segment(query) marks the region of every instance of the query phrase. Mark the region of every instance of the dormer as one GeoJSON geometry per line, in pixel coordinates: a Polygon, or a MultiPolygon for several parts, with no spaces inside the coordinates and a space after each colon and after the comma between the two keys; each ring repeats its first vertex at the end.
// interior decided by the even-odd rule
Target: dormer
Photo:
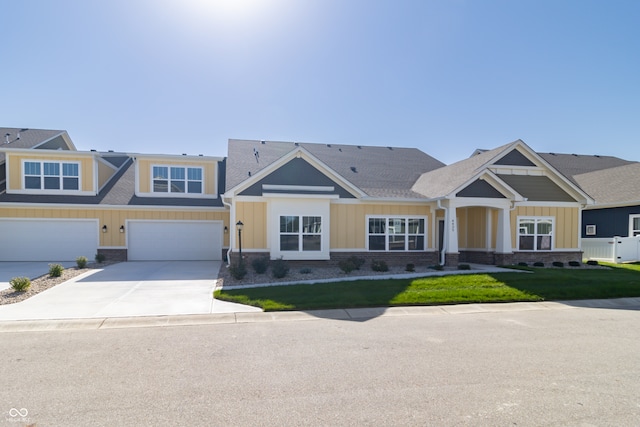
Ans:
{"type": "Polygon", "coordinates": [[[138,154],[134,156],[136,184],[135,194],[139,197],[196,198],[214,199],[218,197],[219,174],[220,164],[224,158],[205,156],[171,155],[156,155],[138,154]]]}

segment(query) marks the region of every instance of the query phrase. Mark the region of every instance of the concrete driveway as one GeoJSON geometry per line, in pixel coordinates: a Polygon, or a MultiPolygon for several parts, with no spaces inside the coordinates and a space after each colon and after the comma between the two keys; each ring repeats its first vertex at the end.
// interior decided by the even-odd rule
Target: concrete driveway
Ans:
{"type": "Polygon", "coordinates": [[[125,262],[90,271],[86,273],[19,303],[0,306],[0,320],[56,319],[77,318],[96,318],[165,315],[261,311],[257,308],[215,300],[212,295],[221,263],[217,261],[164,261],[158,262],[148,261],[146,262],[125,262]]]}

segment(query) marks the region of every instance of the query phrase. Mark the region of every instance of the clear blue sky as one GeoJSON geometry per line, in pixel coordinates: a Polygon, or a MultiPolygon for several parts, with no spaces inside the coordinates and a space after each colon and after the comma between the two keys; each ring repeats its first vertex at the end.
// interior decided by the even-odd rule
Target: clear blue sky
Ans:
{"type": "Polygon", "coordinates": [[[640,161],[640,0],[600,0],[414,0],[0,0],[1,89],[0,126],[67,130],[78,148],[149,153],[226,155],[227,138],[417,147],[447,164],[467,157],[477,148],[493,148],[520,138],[536,151],[612,155],[640,161]]]}

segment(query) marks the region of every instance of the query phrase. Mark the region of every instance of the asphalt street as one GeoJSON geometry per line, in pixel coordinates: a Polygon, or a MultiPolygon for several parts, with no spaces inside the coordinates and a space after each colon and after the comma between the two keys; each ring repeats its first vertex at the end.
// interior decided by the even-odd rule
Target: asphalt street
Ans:
{"type": "Polygon", "coordinates": [[[234,426],[373,426],[592,426],[627,426],[640,425],[640,312],[636,310],[571,307],[548,310],[528,310],[524,304],[522,310],[446,313],[433,310],[407,315],[381,315],[349,321],[309,316],[304,320],[257,321],[179,326],[0,332],[3,360],[1,367],[0,420],[8,425],[69,426],[139,426],[143,425],[234,426]]]}

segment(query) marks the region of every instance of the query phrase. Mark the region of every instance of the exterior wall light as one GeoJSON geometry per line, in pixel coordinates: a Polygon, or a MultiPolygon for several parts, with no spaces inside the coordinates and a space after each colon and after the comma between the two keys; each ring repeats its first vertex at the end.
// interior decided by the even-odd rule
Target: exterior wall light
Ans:
{"type": "Polygon", "coordinates": [[[124,225],[120,225],[122,226],[119,228],[120,233],[124,233],[125,232],[125,228],[124,225]]]}
{"type": "Polygon", "coordinates": [[[103,233],[106,233],[108,229],[107,225],[103,225],[102,230],[103,233]]]}

